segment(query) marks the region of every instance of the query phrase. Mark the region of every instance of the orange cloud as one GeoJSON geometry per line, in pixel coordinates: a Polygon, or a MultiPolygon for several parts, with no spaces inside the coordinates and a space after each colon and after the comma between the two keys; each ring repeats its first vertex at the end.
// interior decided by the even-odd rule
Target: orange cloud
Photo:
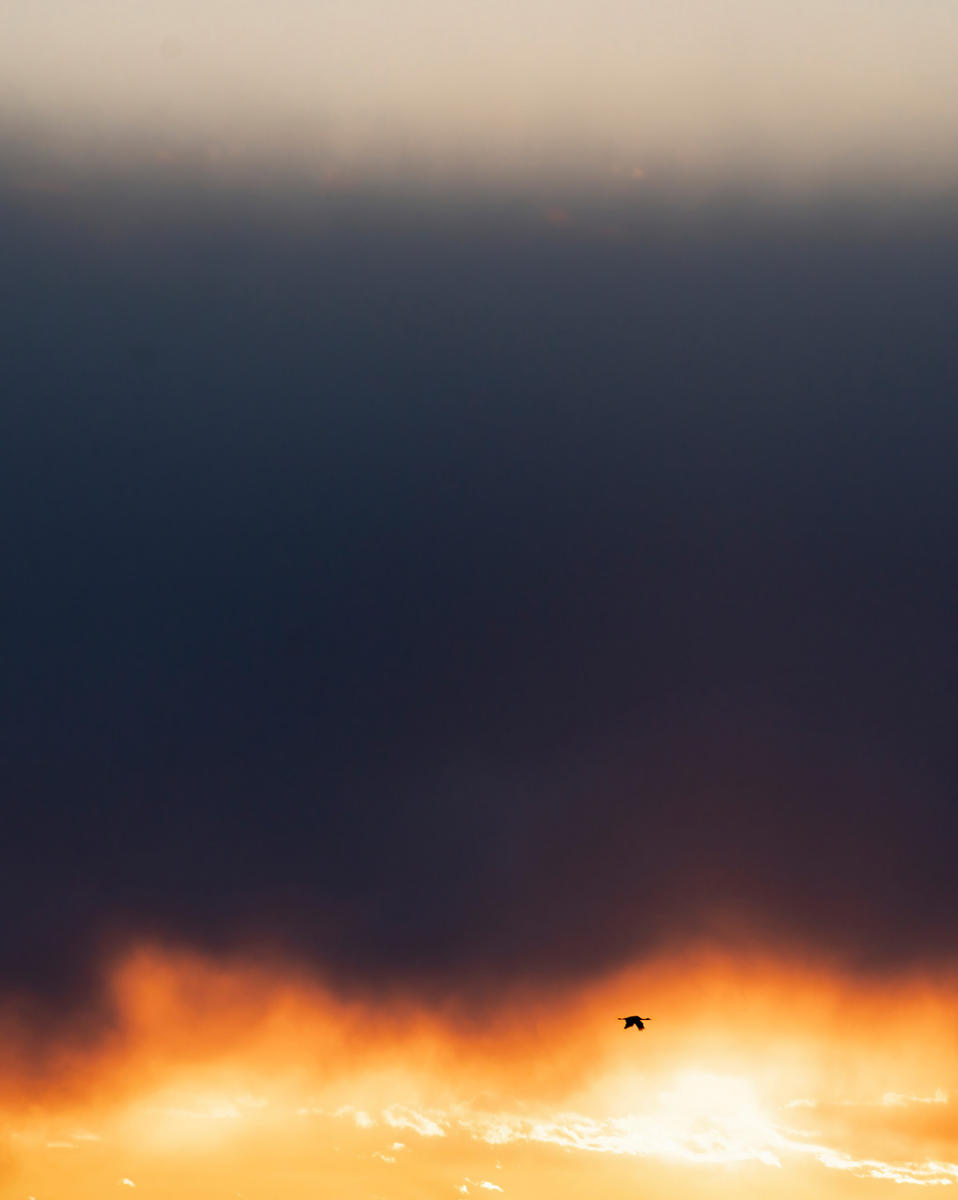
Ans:
{"type": "Polygon", "coordinates": [[[958,1125],[951,1097],[957,1089],[958,1042],[951,1017],[956,986],[951,978],[863,981],[769,957],[731,959],[703,953],[659,960],[554,996],[511,993],[495,1011],[470,1012],[465,1001],[431,1007],[406,995],[351,998],[294,971],[144,948],[118,963],[109,979],[115,1023],[97,1039],[64,1038],[33,1077],[23,1059],[5,1083],[2,1121],[9,1149],[0,1194],[85,1200],[99,1189],[136,1187],[139,1195],[191,1197],[225,1181],[246,1195],[312,1196],[319,1176],[347,1197],[382,1193],[387,1172],[390,1196],[437,1194],[564,1195],[551,1178],[561,1162],[581,1187],[610,1195],[640,1177],[648,1196],[674,1194],[678,1171],[683,1195],[695,1196],[719,1170],[729,1186],[711,1195],[803,1194],[851,1196],[870,1181],[916,1185],[958,1183],[958,1125]],[[637,1007],[656,1018],[648,1030],[624,1032],[615,1018],[637,1007]]]}

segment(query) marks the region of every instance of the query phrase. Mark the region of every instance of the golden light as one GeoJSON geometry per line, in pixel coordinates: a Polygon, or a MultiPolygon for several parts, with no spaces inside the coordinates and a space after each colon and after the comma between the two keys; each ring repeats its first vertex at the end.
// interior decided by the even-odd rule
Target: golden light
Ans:
{"type": "Polygon", "coordinates": [[[671,1141],[680,1157],[689,1157],[714,1161],[736,1161],[755,1158],[769,1165],[780,1166],[780,1162],[770,1147],[777,1139],[770,1117],[761,1107],[750,1083],[742,1078],[686,1070],[678,1076],[673,1089],[662,1094],[661,1098],[666,1124],[674,1129],[676,1136],[671,1141]],[[682,1145],[694,1148],[681,1150],[682,1145]]]}
{"type": "Polygon", "coordinates": [[[958,1036],[951,1021],[954,981],[918,979],[871,984],[770,959],[745,961],[704,955],[661,960],[553,998],[546,1021],[538,1021],[528,995],[505,997],[501,1011],[471,1025],[454,1004],[434,1009],[397,998],[396,1019],[387,1026],[372,1020],[375,1004],[336,995],[308,977],[153,950],[143,950],[118,965],[113,977],[118,1016],[113,1033],[86,1047],[64,1041],[58,1078],[7,1077],[2,1110],[8,1152],[0,1164],[1,1200],[94,1200],[134,1185],[139,1196],[306,1200],[320,1189],[343,1197],[502,1194],[523,1199],[547,1193],[559,1200],[589,1191],[617,1196],[752,1197],[814,1194],[841,1200],[893,1185],[944,1186],[958,1182],[958,1122],[950,1098],[958,1081],[958,1036]],[[656,1021],[641,1034],[616,1022],[623,998],[653,999],[656,1021]],[[885,1009],[899,1015],[894,1037],[886,1037],[885,1009]]]}

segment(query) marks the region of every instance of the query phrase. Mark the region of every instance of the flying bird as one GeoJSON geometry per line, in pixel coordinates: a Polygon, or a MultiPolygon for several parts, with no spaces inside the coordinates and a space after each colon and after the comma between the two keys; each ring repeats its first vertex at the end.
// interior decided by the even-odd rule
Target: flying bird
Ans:
{"type": "Polygon", "coordinates": [[[624,1031],[633,1026],[641,1031],[645,1027],[644,1022],[651,1020],[653,1018],[647,1017],[645,1018],[635,1015],[617,1018],[625,1022],[624,1031]]]}

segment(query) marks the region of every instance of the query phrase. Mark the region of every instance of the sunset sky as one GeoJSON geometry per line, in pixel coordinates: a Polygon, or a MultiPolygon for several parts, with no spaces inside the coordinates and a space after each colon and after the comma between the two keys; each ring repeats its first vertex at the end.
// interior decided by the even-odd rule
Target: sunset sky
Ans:
{"type": "Polygon", "coordinates": [[[0,248],[4,386],[0,417],[3,821],[0,856],[0,1200],[420,1200],[432,1197],[877,1200],[958,1185],[958,625],[958,160],[958,8],[953,3],[543,2],[0,0],[0,248]],[[642,1033],[617,1018],[652,1016],[642,1033]]]}

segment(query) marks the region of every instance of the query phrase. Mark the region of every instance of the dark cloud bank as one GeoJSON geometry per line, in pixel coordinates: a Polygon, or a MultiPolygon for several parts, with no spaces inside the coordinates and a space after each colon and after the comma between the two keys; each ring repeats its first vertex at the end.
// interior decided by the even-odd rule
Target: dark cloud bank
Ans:
{"type": "Polygon", "coordinates": [[[165,188],[115,179],[92,186],[4,193],[3,638],[4,819],[0,955],[5,989],[77,1000],[101,951],[131,935],[169,938],[213,950],[266,945],[354,983],[570,980],[693,934],[745,926],[862,968],[936,962],[954,956],[958,489],[955,399],[958,235],[941,212],[853,199],[784,210],[741,199],[671,214],[668,204],[545,198],[246,197],[181,181],[165,188]]]}

